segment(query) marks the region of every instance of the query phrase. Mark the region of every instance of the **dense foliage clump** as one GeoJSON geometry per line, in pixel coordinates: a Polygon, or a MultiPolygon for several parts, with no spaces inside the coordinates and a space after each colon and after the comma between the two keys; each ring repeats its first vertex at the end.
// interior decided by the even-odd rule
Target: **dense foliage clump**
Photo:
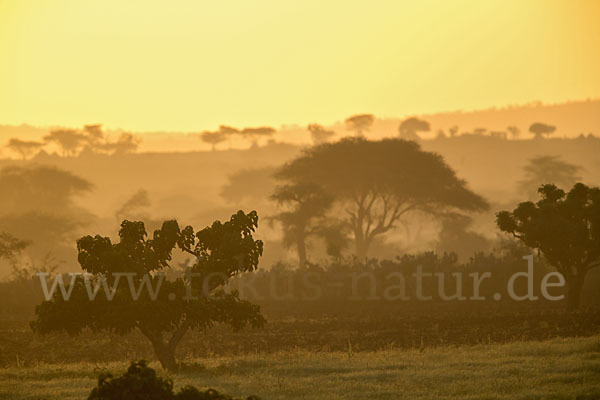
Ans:
{"type": "MultiPolygon", "coordinates": [[[[185,386],[176,393],[174,393],[172,380],[158,376],[154,370],[148,366],[146,360],[142,360],[137,362],[132,362],[129,368],[122,376],[115,378],[110,374],[103,374],[99,377],[97,387],[93,389],[87,400],[123,400],[128,399],[151,400],[235,400],[232,397],[221,393],[213,389],[209,389],[202,391],[193,386],[185,386]]],[[[254,396],[249,396],[246,400],[259,400],[259,398],[254,396]]]]}

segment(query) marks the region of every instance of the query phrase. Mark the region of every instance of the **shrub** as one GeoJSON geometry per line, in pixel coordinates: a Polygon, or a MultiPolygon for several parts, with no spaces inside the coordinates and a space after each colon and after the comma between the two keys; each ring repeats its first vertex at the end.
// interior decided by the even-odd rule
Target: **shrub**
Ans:
{"type": "MultiPolygon", "coordinates": [[[[209,389],[205,391],[201,391],[195,387],[189,385],[184,387],[177,393],[173,393],[173,383],[171,379],[159,377],[154,370],[148,366],[146,360],[141,360],[136,362],[132,362],[127,371],[122,376],[115,378],[110,374],[100,374],[98,381],[98,386],[92,390],[87,400],[129,400],[133,399],[138,400],[235,400],[232,397],[221,393],[213,389],[209,389]]],[[[251,396],[245,400],[259,400],[259,397],[251,396]]]]}

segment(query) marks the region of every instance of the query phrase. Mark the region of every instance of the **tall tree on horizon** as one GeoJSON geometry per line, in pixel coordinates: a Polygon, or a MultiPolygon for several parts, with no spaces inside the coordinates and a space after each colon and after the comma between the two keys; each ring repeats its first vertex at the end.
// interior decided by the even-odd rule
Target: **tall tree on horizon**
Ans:
{"type": "Polygon", "coordinates": [[[374,114],[358,114],[348,117],[345,121],[346,129],[354,132],[356,137],[363,137],[365,132],[369,131],[375,120],[374,114]]]}
{"type": "Polygon", "coordinates": [[[421,150],[416,142],[399,139],[386,139],[372,142],[361,138],[347,138],[338,142],[325,144],[304,150],[302,155],[281,167],[275,177],[288,184],[315,184],[321,186],[324,191],[334,197],[346,224],[354,236],[356,255],[361,259],[365,258],[374,239],[392,230],[404,215],[416,210],[428,212],[434,209],[441,210],[481,211],[487,209],[488,205],[484,199],[468,189],[464,181],[456,177],[455,173],[439,155],[421,150]]]}
{"type": "Polygon", "coordinates": [[[534,139],[542,139],[546,136],[553,134],[556,130],[556,126],[551,125],[543,123],[535,122],[537,123],[533,123],[529,128],[529,131],[535,135],[534,139]]]}
{"type": "Polygon", "coordinates": [[[401,139],[417,141],[421,139],[418,135],[418,132],[427,132],[431,130],[430,125],[427,121],[419,119],[415,117],[412,117],[405,120],[400,124],[398,129],[399,133],[399,136],[401,139]]]}

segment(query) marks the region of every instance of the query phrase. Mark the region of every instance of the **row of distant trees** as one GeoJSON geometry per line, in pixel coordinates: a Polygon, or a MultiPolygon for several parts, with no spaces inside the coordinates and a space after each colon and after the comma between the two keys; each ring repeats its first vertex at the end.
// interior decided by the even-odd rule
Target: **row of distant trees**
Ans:
{"type": "Polygon", "coordinates": [[[114,155],[130,153],[136,151],[141,141],[139,138],[129,133],[123,133],[115,140],[110,140],[99,123],[91,125],[86,125],[81,129],[61,129],[53,130],[40,141],[34,141],[24,140],[17,138],[11,138],[7,145],[9,149],[19,154],[24,160],[32,157],[45,149],[48,145],[53,144],[57,146],[62,156],[69,157],[77,156],[83,152],[114,155]]]}
{"type": "MultiPolygon", "coordinates": [[[[100,124],[86,125],[81,129],[60,129],[54,130],[41,141],[25,140],[17,138],[11,138],[6,147],[18,154],[25,160],[30,158],[43,151],[47,145],[52,144],[57,146],[62,156],[71,157],[87,152],[101,154],[117,155],[135,152],[139,146],[141,139],[131,133],[123,133],[115,140],[110,140],[100,124]]],[[[273,128],[268,126],[258,127],[249,127],[240,129],[225,125],[221,125],[216,131],[205,131],[198,135],[202,141],[210,145],[214,151],[218,145],[229,140],[235,135],[251,141],[252,145],[256,146],[260,137],[270,137],[277,131],[273,128]]],[[[398,128],[400,138],[417,141],[421,139],[418,133],[431,131],[430,124],[426,121],[412,117],[401,122],[398,128]]],[[[345,119],[346,130],[353,132],[355,137],[363,137],[371,128],[376,118],[371,114],[358,114],[345,119]]],[[[335,132],[315,123],[309,124],[307,128],[315,145],[325,143],[335,136],[335,132]]],[[[529,131],[534,134],[536,139],[540,139],[555,132],[556,127],[542,123],[535,123],[530,126],[529,131]]],[[[510,126],[506,129],[514,139],[520,136],[520,130],[514,126],[510,126]]],[[[505,131],[490,131],[491,136],[505,138],[507,135],[505,131]]],[[[458,126],[454,126],[449,129],[450,137],[455,137],[459,131],[458,126]]],[[[483,128],[476,128],[472,134],[483,135],[487,130],[483,128]]],[[[438,136],[447,136],[443,131],[439,131],[438,136]]]]}
{"type": "MultiPolygon", "coordinates": [[[[204,131],[199,136],[204,142],[212,146],[212,151],[216,150],[216,146],[231,139],[234,135],[248,139],[256,146],[260,137],[270,137],[277,131],[273,128],[268,127],[244,128],[240,129],[225,125],[221,125],[216,131],[204,131]]],[[[398,128],[399,137],[406,140],[417,141],[421,139],[419,133],[431,131],[431,125],[426,121],[413,116],[402,121],[398,128]]],[[[375,121],[375,116],[371,114],[358,114],[348,117],[344,122],[346,130],[352,132],[354,137],[364,137],[366,133],[370,131],[375,121]]],[[[318,145],[329,141],[335,136],[336,132],[316,123],[307,125],[307,129],[310,134],[313,144],[318,145]]],[[[542,139],[556,131],[556,127],[543,123],[537,122],[530,125],[529,132],[533,134],[535,139],[542,139]]],[[[521,137],[521,130],[515,126],[508,126],[505,131],[489,131],[490,137],[507,138],[509,134],[513,139],[521,137]]],[[[471,132],[464,132],[461,134],[482,135],[488,131],[484,128],[477,128],[471,132]]],[[[454,126],[449,129],[449,137],[456,137],[459,133],[459,126],[454,126]]],[[[437,137],[448,137],[444,131],[440,130],[437,137]]]]}
{"type": "Polygon", "coordinates": [[[277,131],[271,127],[249,127],[240,129],[225,125],[221,125],[216,131],[205,131],[200,134],[201,141],[211,145],[213,150],[215,150],[217,145],[221,143],[229,140],[235,135],[251,140],[253,146],[258,145],[258,139],[262,137],[270,137],[277,131]]]}

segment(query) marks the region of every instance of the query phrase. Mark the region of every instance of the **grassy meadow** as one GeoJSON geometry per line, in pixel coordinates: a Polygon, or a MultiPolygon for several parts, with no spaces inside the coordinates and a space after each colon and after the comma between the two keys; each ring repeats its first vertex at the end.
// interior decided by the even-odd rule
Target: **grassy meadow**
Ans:
{"type": "MultiPolygon", "coordinates": [[[[546,341],[515,342],[506,344],[469,345],[367,352],[312,352],[303,350],[275,353],[185,360],[185,367],[179,374],[171,376],[177,388],[189,384],[199,387],[212,387],[235,396],[257,395],[265,399],[476,399],[600,399],[600,335],[584,338],[558,338],[546,341]]],[[[42,364],[38,366],[0,368],[0,399],[84,399],[95,385],[98,373],[109,372],[119,376],[129,365],[123,363],[98,363],[42,364]]],[[[160,370],[158,363],[151,363],[153,368],[160,370]]]]}

